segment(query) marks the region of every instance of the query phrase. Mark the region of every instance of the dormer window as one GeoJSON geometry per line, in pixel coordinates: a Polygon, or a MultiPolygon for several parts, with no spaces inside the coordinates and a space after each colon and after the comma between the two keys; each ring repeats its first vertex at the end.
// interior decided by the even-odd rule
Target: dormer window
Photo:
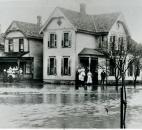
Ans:
{"type": "Polygon", "coordinates": [[[48,48],[56,48],[57,46],[57,37],[56,33],[50,33],[48,39],[48,48]]]}
{"type": "Polygon", "coordinates": [[[62,36],[62,46],[63,48],[67,48],[71,47],[71,40],[72,36],[71,38],[71,32],[64,32],[62,36]]]}

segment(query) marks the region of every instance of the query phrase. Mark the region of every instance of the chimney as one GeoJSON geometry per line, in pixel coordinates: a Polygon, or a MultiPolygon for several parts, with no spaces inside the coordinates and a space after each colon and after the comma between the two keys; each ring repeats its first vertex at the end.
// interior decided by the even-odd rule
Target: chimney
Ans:
{"type": "Polygon", "coordinates": [[[42,24],[42,17],[41,16],[37,16],[37,25],[41,26],[42,24]]]}
{"type": "Polygon", "coordinates": [[[82,3],[80,5],[80,14],[82,15],[86,15],[86,4],[82,3]]]}

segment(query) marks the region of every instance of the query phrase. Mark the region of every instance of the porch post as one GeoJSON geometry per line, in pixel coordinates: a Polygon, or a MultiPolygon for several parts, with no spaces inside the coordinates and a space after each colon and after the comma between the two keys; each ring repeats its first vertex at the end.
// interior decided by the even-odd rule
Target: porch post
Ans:
{"type": "Polygon", "coordinates": [[[107,84],[107,75],[108,77],[107,73],[108,75],[107,70],[108,72],[107,67],[107,61],[108,61],[106,57],[106,86],[107,84]]]}
{"type": "Polygon", "coordinates": [[[90,72],[91,61],[91,57],[89,55],[89,70],[90,72]]]}

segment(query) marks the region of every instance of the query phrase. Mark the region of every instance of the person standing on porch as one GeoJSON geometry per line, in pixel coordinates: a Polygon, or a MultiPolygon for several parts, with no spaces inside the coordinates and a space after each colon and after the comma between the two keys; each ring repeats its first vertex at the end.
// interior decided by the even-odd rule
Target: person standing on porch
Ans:
{"type": "Polygon", "coordinates": [[[92,83],[92,73],[89,71],[87,74],[87,85],[91,85],[92,83]]]}
{"type": "Polygon", "coordinates": [[[6,82],[7,80],[7,73],[6,69],[4,69],[3,74],[3,82],[6,82]]]}
{"type": "Polygon", "coordinates": [[[104,70],[101,72],[101,83],[103,86],[105,81],[106,75],[106,74],[104,70]]]}
{"type": "Polygon", "coordinates": [[[85,70],[83,66],[80,70],[79,76],[79,80],[82,87],[83,86],[85,85],[85,70]]]}

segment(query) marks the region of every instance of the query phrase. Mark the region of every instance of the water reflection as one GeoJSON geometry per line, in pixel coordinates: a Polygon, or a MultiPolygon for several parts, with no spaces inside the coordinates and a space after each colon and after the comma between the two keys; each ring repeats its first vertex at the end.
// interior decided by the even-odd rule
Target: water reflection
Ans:
{"type": "MultiPolygon", "coordinates": [[[[36,84],[30,84],[0,84],[0,120],[2,120],[0,123],[0,127],[15,128],[19,127],[28,128],[38,127],[47,128],[63,128],[67,127],[68,128],[119,128],[120,104],[119,106],[120,100],[119,87],[117,88],[113,86],[104,87],[100,86],[90,86],[86,88],[80,87],[77,90],[75,86],[57,85],[49,85],[40,83],[36,84]]],[[[134,122],[138,122],[135,116],[138,116],[138,112],[142,112],[141,105],[142,107],[142,103],[137,104],[137,100],[141,98],[142,92],[140,88],[132,89],[134,88],[127,86],[128,99],[128,103],[127,122],[127,127],[131,127],[130,123],[134,122]],[[134,111],[134,114],[131,112],[134,111]]],[[[142,122],[142,118],[137,118],[140,119],[142,122]]]]}

